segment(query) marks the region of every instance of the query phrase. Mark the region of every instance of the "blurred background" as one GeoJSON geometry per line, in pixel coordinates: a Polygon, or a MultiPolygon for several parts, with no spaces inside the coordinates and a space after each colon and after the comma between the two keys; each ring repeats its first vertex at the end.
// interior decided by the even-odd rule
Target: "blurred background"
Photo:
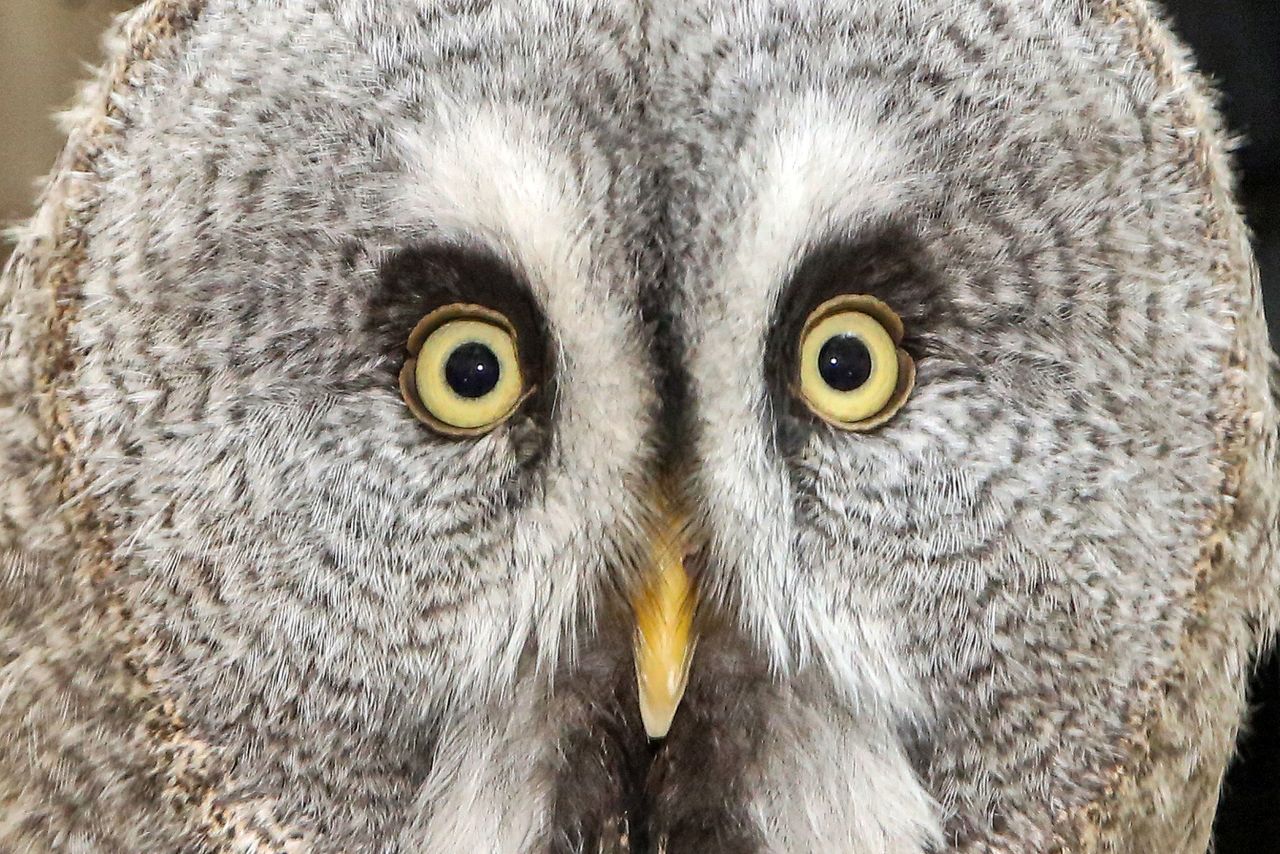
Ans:
{"type": "MultiPolygon", "coordinates": [[[[1241,199],[1255,236],[1255,248],[1262,268],[1273,341],[1280,341],[1280,0],[1165,0],[1175,27],[1198,53],[1202,68],[1224,89],[1224,106],[1229,126],[1243,141],[1238,153],[1241,199]]],[[[62,141],[50,114],[68,104],[78,80],[86,77],[85,63],[96,64],[99,58],[99,36],[112,15],[134,4],[132,0],[0,0],[0,224],[9,225],[30,215],[36,178],[48,170],[62,141]]],[[[1272,854],[1280,849],[1280,656],[1259,664],[1251,695],[1255,705],[1250,731],[1242,736],[1241,753],[1226,782],[1216,833],[1217,854],[1272,854]]],[[[0,246],[0,262],[9,248],[0,246]]]]}
{"type": "MultiPolygon", "coordinates": [[[[48,171],[63,139],[51,118],[51,113],[68,105],[78,82],[89,75],[84,63],[98,63],[100,55],[100,36],[113,14],[132,6],[136,0],[0,0],[0,226],[8,226],[31,213],[35,178],[48,171]]],[[[8,254],[7,242],[0,250],[0,258],[8,254]]]]}

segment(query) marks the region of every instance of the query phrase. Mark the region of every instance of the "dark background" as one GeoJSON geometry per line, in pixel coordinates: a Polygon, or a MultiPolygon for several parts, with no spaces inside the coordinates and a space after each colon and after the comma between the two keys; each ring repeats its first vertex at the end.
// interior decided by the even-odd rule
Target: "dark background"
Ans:
{"type": "MultiPolygon", "coordinates": [[[[1165,0],[1176,28],[1197,52],[1202,69],[1222,88],[1228,125],[1243,140],[1237,154],[1241,199],[1255,237],[1273,342],[1280,341],[1280,0],[1165,0]]],[[[69,102],[75,81],[86,75],[82,62],[98,63],[97,38],[112,13],[127,7],[133,0],[0,0],[0,227],[30,214],[34,177],[48,170],[61,139],[48,114],[69,102]]],[[[1280,658],[1274,655],[1260,663],[1250,691],[1255,708],[1248,731],[1241,738],[1241,757],[1233,766],[1226,782],[1216,829],[1217,854],[1277,854],[1280,850],[1280,658]]],[[[0,239],[0,262],[8,249],[7,242],[0,239]]]]}
{"type": "MultiPolygon", "coordinates": [[[[1255,239],[1273,344],[1280,341],[1280,0],[1166,0],[1175,28],[1195,48],[1201,67],[1224,91],[1223,105],[1229,127],[1243,139],[1236,158],[1240,169],[1240,196],[1255,239]]],[[[1215,827],[1216,854],[1273,854],[1280,851],[1280,657],[1274,654],[1260,663],[1250,689],[1255,708],[1248,731],[1241,736],[1241,755],[1228,774],[1215,827]]]]}

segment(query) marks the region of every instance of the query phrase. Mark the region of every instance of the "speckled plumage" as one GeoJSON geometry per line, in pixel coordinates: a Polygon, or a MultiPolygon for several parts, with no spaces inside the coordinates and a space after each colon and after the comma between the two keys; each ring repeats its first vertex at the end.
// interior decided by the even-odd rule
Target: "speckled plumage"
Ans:
{"type": "Polygon", "coordinates": [[[1208,95],[1144,0],[952,0],[655,4],[393,0],[152,0],[122,20],[108,66],[69,118],[70,141],[0,287],[0,849],[19,851],[867,851],[1202,851],[1243,706],[1248,661],[1277,628],[1277,419],[1256,279],[1208,95]],[[405,410],[395,384],[407,336],[434,287],[467,290],[433,250],[444,245],[511,266],[546,319],[551,377],[537,404],[485,438],[457,441],[433,436],[405,410]],[[697,558],[705,627],[686,703],[664,744],[646,745],[637,719],[622,601],[652,480],[681,471],[704,547],[697,558]],[[902,316],[919,381],[903,412],[873,434],[841,434],[799,411],[782,376],[792,315],[833,286],[880,296],[902,316]]]}

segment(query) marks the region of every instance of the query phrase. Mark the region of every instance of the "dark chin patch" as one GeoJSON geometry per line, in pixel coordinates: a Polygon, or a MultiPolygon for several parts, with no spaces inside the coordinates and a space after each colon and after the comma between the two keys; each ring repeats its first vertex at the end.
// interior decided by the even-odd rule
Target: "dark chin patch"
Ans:
{"type": "Polygon", "coordinates": [[[762,851],[762,844],[747,813],[751,790],[751,780],[775,734],[769,733],[767,711],[771,706],[772,682],[758,663],[759,658],[728,634],[709,634],[701,638],[687,693],[669,734],[656,752],[645,782],[649,809],[649,834],[656,851],[732,854],[762,851]]]}
{"type": "Polygon", "coordinates": [[[605,631],[592,649],[579,656],[576,670],[557,679],[556,713],[563,726],[554,774],[554,802],[546,849],[557,854],[646,852],[651,850],[648,829],[648,805],[643,783],[653,756],[640,719],[630,652],[626,618],[611,620],[617,631],[605,631]]]}
{"type": "Polygon", "coordinates": [[[764,711],[768,707],[769,679],[737,645],[718,635],[703,636],[687,693],[667,739],[650,743],[640,719],[629,641],[622,631],[580,659],[580,667],[562,682],[557,705],[564,727],[555,778],[554,809],[547,849],[562,854],[589,852],[652,854],[659,852],[699,852],[703,854],[749,854],[762,849],[747,815],[748,777],[758,765],[761,748],[770,743],[764,711]]]}

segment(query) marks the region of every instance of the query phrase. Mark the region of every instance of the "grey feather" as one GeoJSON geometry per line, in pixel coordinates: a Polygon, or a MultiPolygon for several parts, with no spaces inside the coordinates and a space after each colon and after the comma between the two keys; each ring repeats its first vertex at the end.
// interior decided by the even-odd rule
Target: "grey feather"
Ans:
{"type": "Polygon", "coordinates": [[[70,139],[0,285],[0,845],[5,851],[931,851],[1205,851],[1218,789],[1243,715],[1249,659],[1273,638],[1280,613],[1280,442],[1258,286],[1210,93],[1145,0],[851,0],[797,3],[348,0],[151,0],[119,22],[106,67],[69,117],[70,139]],[[423,302],[421,252],[434,246],[508,266],[546,321],[549,376],[539,400],[489,436],[462,441],[435,436],[405,410],[395,380],[423,302]],[[685,707],[661,746],[639,736],[625,603],[655,477],[681,471],[704,543],[698,566],[705,626],[685,707]],[[806,415],[785,387],[786,320],[826,286],[879,296],[903,318],[919,381],[904,410],[875,433],[841,433],[806,415]]]}

